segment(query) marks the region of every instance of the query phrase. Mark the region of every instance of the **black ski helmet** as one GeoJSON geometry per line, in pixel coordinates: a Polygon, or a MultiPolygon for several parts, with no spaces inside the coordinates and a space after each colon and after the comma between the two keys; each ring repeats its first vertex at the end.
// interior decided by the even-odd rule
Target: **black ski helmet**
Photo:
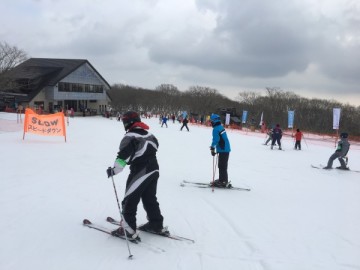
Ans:
{"type": "Polygon", "coordinates": [[[340,134],[340,137],[343,138],[348,138],[348,133],[344,132],[340,134]]]}
{"type": "Polygon", "coordinates": [[[129,111],[125,113],[124,113],[122,117],[122,121],[125,129],[127,132],[135,122],[141,122],[141,121],[140,117],[138,113],[133,111],[129,111]]]}

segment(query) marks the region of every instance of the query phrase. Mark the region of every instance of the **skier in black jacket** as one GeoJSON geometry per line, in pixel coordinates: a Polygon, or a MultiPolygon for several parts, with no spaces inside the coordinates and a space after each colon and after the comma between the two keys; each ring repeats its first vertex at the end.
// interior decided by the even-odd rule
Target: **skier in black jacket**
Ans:
{"type": "Polygon", "coordinates": [[[188,121],[187,117],[185,117],[182,122],[183,124],[180,130],[181,132],[183,128],[186,127],[187,131],[189,131],[189,129],[187,125],[188,121]]]}
{"type": "Polygon", "coordinates": [[[163,232],[163,218],[156,195],[157,183],[159,176],[159,167],[156,156],[159,144],[155,136],[146,130],[150,129],[145,123],[141,122],[139,115],[135,112],[129,111],[124,114],[122,118],[124,127],[127,132],[124,136],[120,144],[119,151],[113,168],[108,168],[107,172],[108,178],[121,172],[126,165],[130,165],[130,173],[127,180],[125,196],[122,202],[122,212],[124,220],[121,221],[121,226],[111,234],[116,235],[124,236],[126,231],[127,236],[131,239],[140,239],[138,235],[136,220],[137,207],[141,198],[149,222],[142,226],[142,229],[159,233],[163,232]]]}

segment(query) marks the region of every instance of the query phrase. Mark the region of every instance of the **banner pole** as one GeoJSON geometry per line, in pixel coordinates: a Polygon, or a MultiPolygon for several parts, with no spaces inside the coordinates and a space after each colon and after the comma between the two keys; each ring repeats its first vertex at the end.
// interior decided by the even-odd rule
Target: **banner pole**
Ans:
{"type": "Polygon", "coordinates": [[[24,141],[26,130],[27,132],[27,128],[28,114],[28,109],[25,109],[24,125],[23,128],[24,132],[23,133],[23,139],[24,141]]]}
{"type": "Polygon", "coordinates": [[[339,137],[338,133],[338,129],[336,129],[336,133],[335,142],[335,149],[337,145],[338,136],[339,137]]]}

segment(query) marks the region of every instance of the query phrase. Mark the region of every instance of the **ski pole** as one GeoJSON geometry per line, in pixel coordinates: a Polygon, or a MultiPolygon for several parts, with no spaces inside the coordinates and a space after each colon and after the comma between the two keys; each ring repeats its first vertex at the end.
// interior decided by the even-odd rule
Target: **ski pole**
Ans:
{"type": "Polygon", "coordinates": [[[304,141],[308,149],[308,145],[306,140],[304,136],[303,137],[304,141]]]}
{"type": "MultiPolygon", "coordinates": [[[[122,213],[121,208],[118,197],[117,192],[115,185],[115,184],[112,174],[111,177],[116,198],[119,211],[121,219],[122,220],[124,220],[122,213]]],[[[125,236],[126,241],[129,254],[129,255],[128,259],[132,259],[133,255],[131,253],[129,242],[125,228],[123,228],[125,236]]],[[[110,166],[109,168],[111,168],[110,166]]]]}
{"type": "Polygon", "coordinates": [[[264,145],[266,141],[268,136],[266,133],[264,140],[264,144],[263,142],[264,145]]]}
{"type": "Polygon", "coordinates": [[[213,156],[213,175],[212,188],[211,187],[212,192],[214,192],[214,188],[215,176],[215,168],[214,170],[215,162],[215,156],[213,156]]]}
{"type": "Polygon", "coordinates": [[[212,188],[212,192],[214,192],[214,185],[216,172],[216,168],[218,160],[218,153],[216,153],[216,164],[215,161],[215,156],[213,156],[213,175],[212,188]]]}
{"type": "Polygon", "coordinates": [[[212,192],[214,192],[214,188],[215,174],[215,156],[213,156],[213,171],[212,186],[212,192]]]}

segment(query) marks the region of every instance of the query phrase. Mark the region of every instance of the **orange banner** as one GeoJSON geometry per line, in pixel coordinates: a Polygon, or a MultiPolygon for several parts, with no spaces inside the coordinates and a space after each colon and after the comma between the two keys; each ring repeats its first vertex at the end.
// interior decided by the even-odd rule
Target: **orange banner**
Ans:
{"type": "Polygon", "coordinates": [[[44,136],[64,136],[66,141],[66,133],[64,116],[63,112],[55,113],[56,114],[42,115],[37,114],[32,110],[28,108],[25,110],[24,131],[24,137],[26,132],[32,133],[44,136]]]}

